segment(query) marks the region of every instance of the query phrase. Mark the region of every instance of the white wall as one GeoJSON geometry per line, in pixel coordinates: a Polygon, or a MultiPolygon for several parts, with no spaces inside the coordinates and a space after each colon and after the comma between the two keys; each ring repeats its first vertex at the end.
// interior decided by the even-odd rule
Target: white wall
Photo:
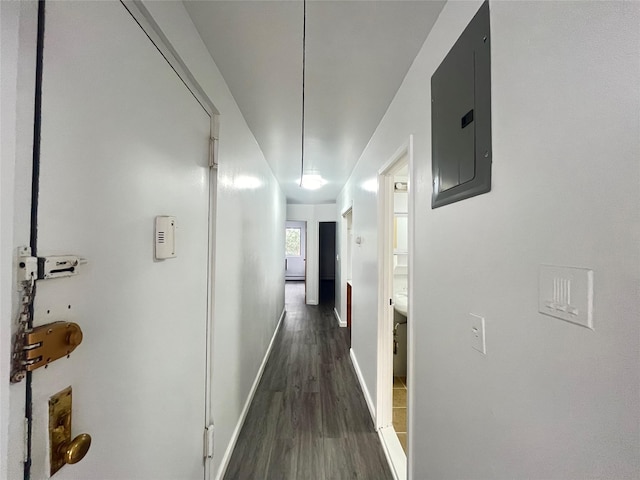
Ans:
{"type": "Polygon", "coordinates": [[[0,128],[1,161],[0,166],[0,400],[0,479],[23,478],[23,443],[14,439],[22,439],[24,428],[25,389],[24,382],[13,385],[9,384],[11,342],[17,310],[14,268],[18,246],[29,245],[29,226],[33,135],[35,67],[35,52],[37,25],[37,3],[30,1],[18,2],[0,2],[1,65],[0,70],[1,113],[0,128]]]}
{"type": "Polygon", "coordinates": [[[475,2],[448,2],[338,200],[338,212],[353,204],[355,233],[365,240],[354,252],[353,347],[368,387],[375,399],[377,267],[375,196],[361,187],[413,132],[414,137],[415,247],[412,290],[413,368],[410,372],[410,472],[413,479],[636,478],[640,475],[640,344],[640,165],[640,2],[491,2],[492,56],[493,182],[492,192],[431,211],[430,77],[481,4],[475,2]],[[542,263],[587,267],[595,271],[595,332],[537,313],[537,270],[542,263]],[[487,356],[470,347],[470,312],[486,317],[487,356]]]}
{"type": "MultiPolygon", "coordinates": [[[[351,280],[352,289],[351,318],[351,349],[358,362],[369,398],[376,398],[377,333],[378,295],[377,190],[377,176],[379,168],[390,159],[399,147],[408,140],[408,136],[398,142],[384,158],[372,157],[366,161],[367,148],[358,163],[337,200],[338,223],[337,230],[340,243],[338,249],[342,263],[347,261],[346,219],[341,215],[352,207],[352,236],[351,263],[352,267],[351,280]],[[362,241],[358,244],[354,242],[357,236],[362,241]]],[[[346,269],[341,266],[337,270],[336,286],[336,305],[340,305],[340,318],[346,322],[346,279],[342,277],[346,269]]]]}
{"type": "Polygon", "coordinates": [[[319,222],[333,222],[337,221],[336,214],[336,204],[330,204],[306,205],[302,204],[288,204],[286,208],[287,210],[287,220],[292,221],[307,221],[307,242],[306,259],[307,277],[306,286],[307,304],[312,305],[318,305],[319,299],[319,222]]]}

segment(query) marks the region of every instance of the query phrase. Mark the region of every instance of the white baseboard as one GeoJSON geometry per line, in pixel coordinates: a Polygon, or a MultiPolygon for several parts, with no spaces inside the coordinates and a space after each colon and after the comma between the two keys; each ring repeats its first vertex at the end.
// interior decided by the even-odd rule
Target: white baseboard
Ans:
{"type": "Polygon", "coordinates": [[[376,425],[376,421],[375,410],[371,395],[370,394],[365,382],[360,368],[353,349],[350,349],[350,357],[355,370],[356,374],[358,380],[365,397],[366,402],[374,425],[376,425]]]}
{"type": "Polygon", "coordinates": [[[381,441],[386,458],[394,478],[394,480],[407,480],[407,459],[401,444],[397,436],[393,426],[379,428],[378,434],[381,441]]]}
{"type": "Polygon", "coordinates": [[[340,327],[346,327],[347,325],[346,321],[342,321],[336,308],[334,308],[334,314],[340,327]]]}
{"type": "Polygon", "coordinates": [[[283,309],[272,337],[256,376],[236,426],[221,462],[221,465],[215,477],[216,480],[221,480],[224,476],[244,422],[249,409],[262,376],[273,346],[275,339],[286,313],[286,309],[283,309]]]}
{"type": "MultiPolygon", "coordinates": [[[[393,427],[393,426],[378,429],[378,434],[381,441],[386,458],[393,476],[395,480],[407,480],[407,463],[406,456],[393,427]]],[[[374,426],[376,423],[375,411],[370,393],[365,383],[356,357],[353,349],[350,349],[350,356],[354,369],[364,395],[374,426]]]]}

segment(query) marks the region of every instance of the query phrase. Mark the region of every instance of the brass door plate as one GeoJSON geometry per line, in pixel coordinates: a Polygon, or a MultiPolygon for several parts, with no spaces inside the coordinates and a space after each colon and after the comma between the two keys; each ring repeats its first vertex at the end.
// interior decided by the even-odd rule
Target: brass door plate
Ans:
{"type": "Polygon", "coordinates": [[[72,426],[72,388],[70,386],[50,398],[49,403],[50,468],[50,476],[52,476],[66,464],[75,464],[82,460],[90,449],[92,439],[89,434],[83,433],[71,440],[72,426]]]}
{"type": "Polygon", "coordinates": [[[77,323],[60,321],[37,327],[27,333],[26,338],[25,357],[25,367],[27,371],[32,371],[42,366],[45,366],[61,357],[68,356],[82,341],[83,336],[82,331],[77,323]]]}
{"type": "Polygon", "coordinates": [[[49,425],[50,447],[50,475],[54,474],[65,465],[64,446],[71,441],[72,409],[72,388],[70,386],[49,398],[49,425]]]}

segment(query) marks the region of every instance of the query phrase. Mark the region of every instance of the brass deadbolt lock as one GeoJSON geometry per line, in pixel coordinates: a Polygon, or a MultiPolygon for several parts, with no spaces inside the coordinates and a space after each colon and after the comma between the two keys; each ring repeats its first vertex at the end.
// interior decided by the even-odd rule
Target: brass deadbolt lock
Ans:
{"type": "Polygon", "coordinates": [[[50,474],[51,476],[66,464],[73,464],[77,463],[83,459],[89,450],[91,443],[91,435],[84,433],[79,435],[72,439],[71,435],[72,415],[72,388],[68,387],[50,398],[49,403],[49,424],[50,446],[50,474]]]}
{"type": "Polygon", "coordinates": [[[24,365],[27,371],[32,371],[40,367],[45,366],[54,361],[65,356],[69,356],[82,341],[83,335],[81,328],[77,323],[59,321],[37,327],[26,333],[26,342],[24,351],[25,357],[24,365]]]}

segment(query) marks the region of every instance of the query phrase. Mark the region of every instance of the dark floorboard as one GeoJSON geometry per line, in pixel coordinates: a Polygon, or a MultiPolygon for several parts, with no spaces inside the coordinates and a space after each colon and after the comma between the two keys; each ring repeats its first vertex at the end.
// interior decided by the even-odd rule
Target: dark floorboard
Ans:
{"type": "Polygon", "coordinates": [[[352,479],[384,480],[393,478],[388,466],[377,434],[374,429],[364,398],[351,363],[346,329],[338,327],[333,312],[333,303],[329,302],[316,306],[304,305],[304,284],[300,282],[288,282],[286,288],[286,316],[274,342],[274,346],[240,434],[224,478],[228,480],[269,479],[341,480],[352,479]]]}

